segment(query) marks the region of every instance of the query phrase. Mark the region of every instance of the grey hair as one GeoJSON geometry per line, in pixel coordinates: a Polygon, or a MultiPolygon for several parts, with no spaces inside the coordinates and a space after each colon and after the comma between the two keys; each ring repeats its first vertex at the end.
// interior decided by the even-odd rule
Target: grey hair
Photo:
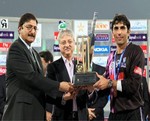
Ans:
{"type": "Polygon", "coordinates": [[[74,34],[71,30],[67,29],[64,29],[66,30],[62,30],[59,32],[57,40],[60,42],[60,41],[63,37],[64,35],[71,36],[75,42],[74,35],[74,34]]]}

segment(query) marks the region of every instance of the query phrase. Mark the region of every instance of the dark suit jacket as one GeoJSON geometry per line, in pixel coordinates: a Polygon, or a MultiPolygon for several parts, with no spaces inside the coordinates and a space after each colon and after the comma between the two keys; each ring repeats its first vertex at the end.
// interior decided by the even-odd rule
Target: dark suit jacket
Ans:
{"type": "Polygon", "coordinates": [[[59,83],[55,81],[53,81],[44,77],[41,68],[42,66],[40,58],[37,52],[34,50],[35,54],[37,57],[37,61],[39,62],[40,68],[37,66],[36,62],[34,62],[30,52],[23,42],[19,39],[17,39],[11,46],[8,53],[6,65],[7,67],[7,81],[8,83],[6,89],[7,87],[7,92],[6,97],[7,95],[6,105],[4,111],[3,120],[11,121],[14,120],[22,121],[23,120],[33,120],[40,121],[45,119],[45,93],[46,93],[50,96],[55,96],[56,95],[52,95],[57,93],[59,87],[59,83]]]}
{"type": "Polygon", "coordinates": [[[5,74],[1,75],[0,76],[0,120],[1,120],[3,112],[6,99],[6,85],[5,78],[5,74]]]}
{"type": "MultiPolygon", "coordinates": [[[[91,121],[104,121],[104,110],[103,110],[108,101],[109,90],[107,89],[105,90],[103,90],[95,91],[92,96],[89,100],[88,105],[89,108],[95,108],[95,110],[96,118],[92,118],[94,119],[91,121]]],[[[103,67],[94,63],[92,65],[92,71],[96,71],[98,74],[103,75],[105,71],[105,67],[103,67]]]]}
{"type": "MultiPolygon", "coordinates": [[[[56,99],[52,101],[51,99],[50,99],[53,105],[54,103],[55,107],[54,108],[53,119],[58,120],[68,120],[68,117],[72,111],[72,105],[73,107],[72,102],[74,101],[70,100],[66,101],[66,104],[62,104],[62,99],[63,93],[61,92],[59,92],[56,99]]],[[[48,78],[50,78],[56,80],[60,82],[63,80],[70,82],[70,79],[64,62],[62,58],[59,59],[48,65],[47,74],[48,78]]],[[[80,91],[76,98],[77,103],[78,113],[79,120],[85,121],[86,119],[87,121],[87,115],[88,117],[87,110],[87,91],[80,91]]]]}

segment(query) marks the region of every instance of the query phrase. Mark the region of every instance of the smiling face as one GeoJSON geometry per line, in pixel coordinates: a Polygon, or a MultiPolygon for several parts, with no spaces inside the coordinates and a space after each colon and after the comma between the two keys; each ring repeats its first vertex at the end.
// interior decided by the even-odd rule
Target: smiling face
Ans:
{"type": "Polygon", "coordinates": [[[24,24],[18,28],[18,30],[19,34],[24,41],[28,44],[30,45],[33,41],[34,42],[36,36],[37,30],[37,22],[34,20],[30,20],[26,22],[24,24]]]}
{"type": "Polygon", "coordinates": [[[115,41],[118,46],[122,46],[127,44],[130,33],[130,30],[128,30],[127,26],[122,23],[124,22],[119,22],[115,24],[114,23],[112,30],[112,34],[114,37],[115,41]]]}
{"type": "Polygon", "coordinates": [[[59,45],[60,51],[65,58],[70,59],[72,57],[75,46],[74,40],[72,36],[67,34],[64,34],[59,41],[59,45]]]}

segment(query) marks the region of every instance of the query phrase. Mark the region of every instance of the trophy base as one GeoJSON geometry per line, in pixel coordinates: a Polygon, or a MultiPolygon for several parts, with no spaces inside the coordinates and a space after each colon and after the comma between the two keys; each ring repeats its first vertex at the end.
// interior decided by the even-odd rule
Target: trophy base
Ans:
{"type": "Polygon", "coordinates": [[[74,86],[83,86],[90,85],[94,84],[97,80],[96,72],[81,72],[79,73],[75,73],[74,77],[73,75],[73,80],[74,86]]]}

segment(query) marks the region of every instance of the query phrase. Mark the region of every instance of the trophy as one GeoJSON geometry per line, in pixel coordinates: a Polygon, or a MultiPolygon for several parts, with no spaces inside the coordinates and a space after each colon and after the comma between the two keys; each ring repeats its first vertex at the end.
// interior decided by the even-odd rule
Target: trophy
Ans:
{"type": "MultiPolygon", "coordinates": [[[[94,84],[97,80],[96,72],[93,71],[92,73],[91,68],[91,63],[93,51],[92,47],[94,47],[91,44],[91,37],[87,36],[77,36],[76,40],[77,50],[77,58],[80,58],[81,58],[81,62],[77,59],[77,63],[75,69],[76,67],[76,72],[73,77],[73,80],[74,86],[85,86],[94,84]]],[[[97,16],[97,12],[94,12],[93,23],[92,35],[94,35],[94,32],[95,24],[97,16]]]]}

